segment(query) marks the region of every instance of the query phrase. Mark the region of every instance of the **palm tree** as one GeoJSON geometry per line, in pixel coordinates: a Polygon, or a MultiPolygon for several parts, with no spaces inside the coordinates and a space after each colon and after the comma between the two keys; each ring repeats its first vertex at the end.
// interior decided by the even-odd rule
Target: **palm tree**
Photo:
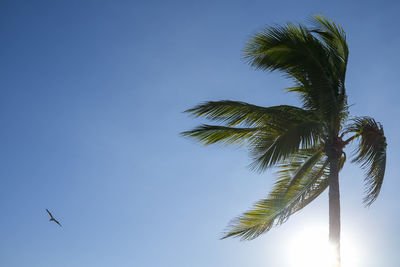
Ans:
{"type": "Polygon", "coordinates": [[[267,28],[250,39],[244,51],[244,55],[250,65],[258,69],[269,71],[280,71],[294,82],[294,86],[285,90],[299,94],[302,107],[283,105],[264,107],[236,101],[212,101],[203,103],[185,111],[195,117],[204,117],[217,123],[217,125],[202,125],[190,131],[183,132],[182,135],[193,138],[203,144],[208,145],[216,143],[246,145],[253,159],[251,166],[253,170],[263,171],[271,167],[278,167],[277,180],[268,196],[254,204],[253,208],[233,220],[223,238],[232,237],[239,237],[243,240],[253,239],[268,231],[275,225],[282,224],[293,214],[306,206],[329,187],[329,241],[335,246],[337,261],[334,266],[340,266],[340,211],[339,172],[346,160],[345,148],[351,141],[358,141],[352,162],[360,163],[365,172],[365,193],[364,202],[366,206],[371,205],[378,197],[384,177],[386,161],[386,140],[381,124],[369,117],[361,117],[349,118],[345,81],[346,68],[348,59],[348,47],[345,33],[341,27],[325,17],[317,15],[311,18],[311,26],[307,27],[301,24],[289,24],[267,28]]]}

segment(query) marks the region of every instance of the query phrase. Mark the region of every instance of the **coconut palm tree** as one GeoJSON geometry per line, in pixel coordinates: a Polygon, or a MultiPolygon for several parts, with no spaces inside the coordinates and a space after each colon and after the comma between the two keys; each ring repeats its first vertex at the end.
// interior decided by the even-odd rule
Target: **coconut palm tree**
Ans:
{"type": "Polygon", "coordinates": [[[187,110],[189,114],[216,122],[216,125],[203,125],[182,134],[206,145],[218,143],[225,144],[235,144],[247,146],[253,159],[251,166],[254,170],[263,171],[271,167],[278,167],[275,185],[267,197],[255,203],[252,209],[233,220],[223,238],[232,237],[239,237],[243,240],[253,239],[286,221],[291,215],[305,207],[329,188],[329,241],[335,246],[337,261],[335,266],[340,266],[340,209],[339,172],[346,160],[345,147],[353,141],[358,142],[352,161],[360,164],[365,171],[365,193],[364,202],[366,206],[371,205],[379,195],[384,177],[386,161],[386,140],[381,124],[369,117],[361,117],[349,118],[345,81],[346,68],[348,60],[348,47],[345,33],[341,27],[323,16],[313,16],[309,27],[299,24],[289,24],[267,28],[250,39],[244,51],[244,56],[254,68],[269,71],[280,71],[294,82],[294,86],[285,90],[298,94],[301,101],[301,107],[283,105],[264,107],[236,101],[216,101],[206,102],[187,110]]]}

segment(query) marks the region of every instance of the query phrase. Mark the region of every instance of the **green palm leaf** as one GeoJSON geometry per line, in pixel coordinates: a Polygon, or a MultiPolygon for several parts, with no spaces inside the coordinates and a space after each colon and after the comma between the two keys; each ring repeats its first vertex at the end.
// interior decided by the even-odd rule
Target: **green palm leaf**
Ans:
{"type": "Polygon", "coordinates": [[[253,207],[253,209],[245,213],[231,222],[229,229],[223,238],[232,237],[241,237],[242,240],[250,240],[270,230],[274,225],[278,225],[283,223],[293,214],[307,205],[322,193],[328,187],[328,174],[327,170],[328,162],[326,159],[315,162],[321,156],[318,152],[308,158],[298,154],[292,158],[292,160],[282,165],[283,170],[277,173],[279,177],[267,199],[259,200],[253,207]],[[310,164],[310,158],[313,163],[315,164],[310,164]],[[298,176],[301,172],[302,176],[298,176]]]}
{"type": "Polygon", "coordinates": [[[340,123],[347,114],[347,100],[344,88],[344,80],[346,69],[348,51],[344,33],[339,26],[333,25],[327,20],[317,16],[312,19],[317,29],[311,30],[300,24],[298,25],[288,24],[284,26],[269,27],[260,33],[256,34],[248,43],[244,51],[244,55],[251,65],[257,68],[271,71],[278,70],[284,72],[290,78],[294,80],[297,86],[289,90],[299,93],[303,102],[303,107],[312,110],[318,110],[321,117],[333,121],[337,130],[340,123]]]}
{"type": "Polygon", "coordinates": [[[201,116],[216,121],[224,123],[229,126],[219,126],[203,125],[190,131],[183,132],[182,135],[195,139],[201,143],[207,145],[216,143],[248,145],[250,149],[254,161],[251,165],[252,168],[261,171],[278,163],[286,159],[300,148],[308,149],[313,147],[321,142],[320,137],[323,126],[317,119],[313,111],[309,111],[296,107],[283,105],[266,108],[235,101],[219,101],[215,102],[206,102],[186,111],[195,116],[201,116]],[[240,124],[248,126],[254,126],[245,128],[231,127],[240,124]]]}
{"type": "Polygon", "coordinates": [[[348,133],[355,133],[352,139],[356,138],[361,140],[360,141],[355,152],[355,158],[351,161],[359,163],[366,171],[366,175],[365,179],[366,185],[366,195],[364,198],[364,203],[368,206],[374,202],[378,196],[382,186],[386,165],[386,148],[387,144],[382,125],[369,117],[364,117],[360,118],[356,118],[353,124],[349,125],[346,131],[348,133]]]}
{"type": "Polygon", "coordinates": [[[271,140],[270,135],[259,136],[252,142],[251,153],[254,160],[250,167],[255,170],[262,171],[270,167],[274,166],[278,163],[287,159],[288,158],[300,149],[310,149],[320,145],[321,139],[321,129],[322,127],[320,123],[313,121],[304,121],[304,122],[293,124],[287,129],[276,133],[276,138],[271,140]]]}
{"type": "MultiPolygon", "coordinates": [[[[346,40],[346,35],[342,27],[336,24],[331,20],[321,15],[315,15],[311,21],[314,25],[314,29],[311,31],[316,33],[321,39],[330,52],[330,57],[331,61],[336,68],[335,74],[339,76],[335,76],[340,79],[342,85],[344,85],[346,69],[348,60],[349,49],[346,40]]],[[[343,94],[346,92],[342,92],[343,94]]]]}
{"type": "Polygon", "coordinates": [[[345,78],[346,74],[349,50],[346,40],[346,35],[342,27],[336,24],[331,20],[323,16],[315,15],[312,20],[314,27],[311,32],[316,33],[317,37],[323,42],[325,47],[329,50],[330,73],[332,77],[332,82],[337,89],[337,95],[339,110],[342,110],[342,116],[347,117],[347,99],[345,87],[345,78]]]}
{"type": "Polygon", "coordinates": [[[305,174],[319,162],[324,155],[322,147],[319,149],[302,149],[298,151],[291,157],[289,162],[280,164],[279,168],[282,169],[278,173],[279,180],[286,177],[290,178],[290,182],[287,186],[287,192],[290,192],[292,188],[296,185],[299,180],[303,178],[305,174]]]}
{"type": "Polygon", "coordinates": [[[188,137],[193,138],[204,145],[208,145],[216,143],[229,144],[238,144],[242,145],[251,143],[261,132],[265,132],[265,128],[261,127],[247,128],[238,128],[221,126],[207,125],[202,125],[190,131],[182,132],[181,134],[188,137]]]}
{"type": "Polygon", "coordinates": [[[266,125],[278,127],[282,127],[282,125],[307,119],[308,120],[317,119],[314,112],[305,110],[297,107],[286,105],[267,107],[262,107],[238,101],[222,100],[224,101],[211,101],[203,103],[185,111],[185,112],[197,117],[204,117],[210,120],[221,122],[229,126],[235,126],[241,123],[247,126],[253,126],[266,125]]]}

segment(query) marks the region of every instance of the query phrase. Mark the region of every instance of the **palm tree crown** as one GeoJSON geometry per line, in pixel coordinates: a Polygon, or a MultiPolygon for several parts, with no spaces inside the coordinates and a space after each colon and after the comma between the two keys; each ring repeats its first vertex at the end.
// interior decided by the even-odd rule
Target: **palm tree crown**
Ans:
{"type": "MultiPolygon", "coordinates": [[[[349,54],[345,33],[341,27],[323,16],[313,16],[310,27],[299,24],[269,27],[251,38],[243,52],[250,65],[258,69],[282,72],[294,82],[294,86],[285,90],[299,94],[302,103],[301,107],[285,105],[262,107],[236,101],[213,101],[200,104],[186,111],[192,115],[206,118],[217,123],[217,125],[203,125],[182,134],[207,145],[217,143],[246,145],[250,151],[253,159],[252,168],[261,171],[271,167],[278,167],[276,182],[268,196],[254,204],[253,208],[232,221],[224,238],[234,236],[244,239],[253,239],[266,232],[275,225],[285,222],[289,216],[305,207],[330,186],[329,197],[335,201],[329,208],[333,210],[332,217],[340,217],[340,211],[337,175],[347,158],[342,149],[352,141],[359,141],[352,161],[359,163],[366,170],[364,203],[369,206],[379,195],[385,171],[386,157],[386,141],[381,124],[368,117],[349,118],[345,81],[346,68],[349,54]]],[[[339,231],[336,235],[340,234],[340,220],[334,218],[339,225],[339,231]]]]}

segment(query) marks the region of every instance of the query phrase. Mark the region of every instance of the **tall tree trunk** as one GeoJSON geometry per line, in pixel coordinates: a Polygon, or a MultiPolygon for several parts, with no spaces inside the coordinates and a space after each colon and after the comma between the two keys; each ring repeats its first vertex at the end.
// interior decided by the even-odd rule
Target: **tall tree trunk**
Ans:
{"type": "Polygon", "coordinates": [[[329,191],[329,240],[330,244],[334,246],[336,261],[333,266],[336,267],[341,267],[340,246],[340,233],[341,229],[340,218],[340,202],[339,179],[339,157],[333,156],[330,161],[329,191]]]}

